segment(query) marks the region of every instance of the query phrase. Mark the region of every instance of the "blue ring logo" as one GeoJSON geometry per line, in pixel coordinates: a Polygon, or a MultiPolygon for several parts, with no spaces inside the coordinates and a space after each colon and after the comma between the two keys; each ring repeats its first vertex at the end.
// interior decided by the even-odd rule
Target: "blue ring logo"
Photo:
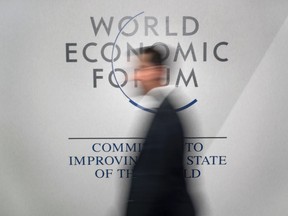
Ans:
{"type": "MultiPolygon", "coordinates": [[[[139,16],[143,14],[144,14],[144,10],[143,12],[139,13],[126,22],[120,30],[117,35],[114,41],[112,49],[111,62],[112,67],[113,75],[117,84],[119,88],[123,94],[129,101],[131,104],[144,111],[152,113],[156,113],[156,111],[155,110],[144,107],[132,100],[124,91],[118,81],[116,77],[116,75],[114,65],[114,50],[117,43],[118,38],[120,34],[128,24],[139,16]]],[[[197,99],[195,99],[193,100],[187,104],[181,107],[176,109],[177,113],[178,112],[182,111],[193,105],[197,102],[197,99]]]]}

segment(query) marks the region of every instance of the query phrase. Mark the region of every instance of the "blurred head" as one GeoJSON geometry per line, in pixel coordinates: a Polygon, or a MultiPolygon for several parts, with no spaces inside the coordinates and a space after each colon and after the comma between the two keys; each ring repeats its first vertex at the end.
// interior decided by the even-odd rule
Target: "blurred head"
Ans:
{"type": "Polygon", "coordinates": [[[146,93],[156,87],[158,87],[162,85],[162,80],[164,72],[164,68],[162,60],[162,53],[159,51],[154,48],[156,47],[145,47],[142,49],[140,49],[139,60],[137,68],[138,68],[136,73],[135,74],[134,79],[140,82],[145,94],[146,93]]]}

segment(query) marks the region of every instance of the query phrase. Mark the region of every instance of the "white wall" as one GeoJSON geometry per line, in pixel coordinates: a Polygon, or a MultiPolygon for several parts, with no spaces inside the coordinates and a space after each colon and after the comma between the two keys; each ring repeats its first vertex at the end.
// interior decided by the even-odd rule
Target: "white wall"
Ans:
{"type": "MultiPolygon", "coordinates": [[[[201,172],[201,177],[194,179],[187,179],[188,183],[195,182],[201,196],[202,214],[214,216],[222,215],[287,215],[287,175],[285,157],[288,152],[286,144],[287,134],[287,100],[286,85],[287,75],[288,1],[269,1],[177,1],[56,1],[32,1],[1,1],[0,13],[1,40],[0,49],[1,142],[0,147],[0,215],[21,215],[25,216],[52,215],[87,215],[112,216],[120,214],[125,197],[125,186],[129,180],[117,176],[117,169],[124,167],[116,164],[103,166],[89,165],[77,166],[69,164],[69,156],[122,156],[131,154],[115,152],[94,152],[91,147],[95,143],[136,143],[142,140],[124,139],[68,139],[75,137],[125,137],[136,137],[140,135],[132,129],[135,109],[119,89],[112,87],[108,80],[112,65],[101,57],[101,47],[110,42],[114,42],[119,32],[118,23],[123,17],[141,14],[134,19],[139,25],[139,31],[130,37],[120,34],[116,42],[123,53],[113,66],[132,72],[134,66],[125,59],[125,48],[128,43],[136,47],[142,42],[145,46],[159,41],[169,44],[175,50],[179,42],[186,50],[192,41],[197,60],[189,59],[175,62],[172,69],[177,74],[180,67],[187,76],[193,67],[198,83],[197,89],[191,82],[187,87],[181,83],[185,96],[184,104],[196,98],[198,102],[180,113],[191,121],[196,119],[187,130],[187,136],[208,137],[227,137],[227,139],[195,139],[190,142],[201,142],[205,148],[198,155],[206,156],[217,155],[226,157],[227,165],[202,165],[197,167],[201,172]],[[183,35],[182,16],[194,17],[199,23],[199,29],[195,34],[188,36],[183,35]],[[103,17],[106,22],[114,16],[110,35],[101,27],[96,37],[93,30],[90,17],[97,22],[103,17]],[[71,55],[77,62],[66,62],[66,51],[64,46],[68,43],[77,43],[77,53],[71,55]],[[145,36],[145,17],[158,22],[154,29],[160,35],[154,35],[151,31],[145,36]],[[94,63],[87,62],[82,55],[82,48],[91,41],[98,44],[89,48],[87,55],[98,60],[94,63]],[[113,175],[109,178],[97,178],[94,171],[98,169],[113,169],[113,175]],[[219,56],[229,60],[224,62],[218,61],[213,54],[213,48],[220,42],[228,42],[227,46],[221,46],[218,51],[219,56]],[[97,88],[93,88],[93,69],[104,69],[98,73],[103,79],[97,79],[97,88]],[[203,61],[203,43],[207,43],[207,61],[203,61]],[[178,35],[167,35],[166,17],[169,17],[169,31],[178,35]]],[[[122,89],[134,99],[133,86],[130,82],[122,89]]],[[[132,20],[123,30],[131,33],[134,24],[132,20]]],[[[193,22],[187,21],[187,32],[194,28],[193,22]]],[[[105,55],[111,56],[111,47],[105,50],[105,55]]]]}

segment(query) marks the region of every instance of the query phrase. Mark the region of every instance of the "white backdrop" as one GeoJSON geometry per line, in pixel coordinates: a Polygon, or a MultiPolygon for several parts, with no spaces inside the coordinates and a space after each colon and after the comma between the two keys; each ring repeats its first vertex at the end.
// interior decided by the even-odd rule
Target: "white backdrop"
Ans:
{"type": "MultiPolygon", "coordinates": [[[[141,143],[142,139],[130,139],[141,136],[131,126],[135,121],[134,114],[136,109],[119,89],[112,86],[109,77],[113,65],[102,57],[111,57],[113,44],[121,49],[121,54],[113,66],[131,72],[134,66],[126,59],[127,43],[135,48],[159,42],[165,43],[172,47],[170,59],[179,44],[185,53],[192,42],[196,60],[190,52],[185,61],[179,57],[173,64],[174,76],[178,74],[180,68],[187,79],[193,67],[198,87],[192,81],[186,86],[182,79],[180,84],[187,99],[184,104],[196,98],[198,102],[181,112],[188,121],[187,136],[194,137],[186,142],[203,144],[203,150],[187,152],[201,156],[222,156],[225,160],[222,165],[205,162],[197,167],[188,165],[188,169],[197,168],[202,174],[197,178],[187,178],[188,185],[193,182],[202,215],[223,216],[287,215],[288,177],[286,157],[288,150],[287,143],[288,115],[287,89],[288,47],[288,2],[284,0],[271,1],[263,0],[231,2],[227,0],[215,1],[127,1],[31,1],[8,1],[2,0],[0,12],[1,41],[0,48],[1,94],[0,195],[0,214],[12,216],[65,215],[85,215],[114,216],[121,214],[125,197],[125,186],[128,182],[127,178],[120,178],[117,169],[130,167],[115,162],[110,165],[79,163],[75,165],[75,158],[100,157],[133,156],[134,152],[93,151],[92,147],[94,143],[115,145],[141,143]],[[118,25],[123,17],[137,16],[122,30],[132,36],[120,35],[118,25]],[[102,18],[105,22],[108,30],[102,25],[98,32],[94,32],[91,16],[97,26],[102,18]],[[114,172],[108,178],[95,175],[97,169],[114,172]],[[84,54],[98,62],[88,62],[83,55],[83,48],[89,43],[93,43],[84,54]],[[217,49],[217,55],[228,60],[219,61],[213,52],[216,44],[226,42],[217,49]],[[196,29],[196,21],[200,27],[192,35],[183,35],[183,29],[189,33],[196,29]],[[102,70],[97,72],[97,88],[93,76],[93,69],[102,70]],[[69,47],[71,53],[67,54],[67,44],[74,44],[69,47]],[[67,55],[71,58],[78,62],[68,62],[67,55]],[[190,17],[184,25],[182,17],[190,17]]],[[[130,82],[123,88],[129,96],[134,97],[134,84],[130,82]]],[[[173,77],[170,84],[176,85],[173,77]]],[[[120,72],[119,79],[124,82],[120,72]]],[[[123,25],[130,19],[124,19],[123,25]]],[[[136,122],[141,128],[141,122],[136,122]]]]}

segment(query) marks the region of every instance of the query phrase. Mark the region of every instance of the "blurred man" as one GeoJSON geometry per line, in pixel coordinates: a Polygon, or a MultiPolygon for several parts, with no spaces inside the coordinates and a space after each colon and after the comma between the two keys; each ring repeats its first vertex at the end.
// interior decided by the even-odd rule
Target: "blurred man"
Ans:
{"type": "Polygon", "coordinates": [[[154,47],[147,47],[140,49],[138,70],[134,79],[140,83],[144,93],[153,97],[157,103],[152,103],[154,107],[147,107],[155,112],[153,118],[148,128],[143,148],[140,154],[133,171],[133,175],[130,187],[129,197],[125,216],[192,216],[196,215],[194,207],[187,191],[185,180],[183,176],[183,152],[184,138],[182,124],[174,108],[170,99],[169,93],[163,91],[163,76],[165,72],[165,68],[162,62],[163,55],[154,47]]]}

